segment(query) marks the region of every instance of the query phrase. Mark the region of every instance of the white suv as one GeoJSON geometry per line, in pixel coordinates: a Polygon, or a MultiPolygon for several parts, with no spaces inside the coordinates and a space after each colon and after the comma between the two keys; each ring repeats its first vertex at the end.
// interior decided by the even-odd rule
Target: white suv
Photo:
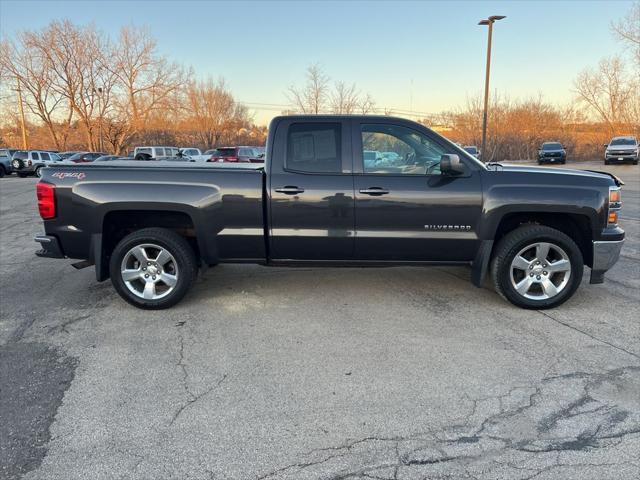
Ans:
{"type": "Polygon", "coordinates": [[[638,142],[635,136],[619,136],[612,139],[606,146],[604,162],[606,166],[611,163],[620,163],[630,161],[637,166],[640,154],[638,142]]]}
{"type": "Polygon", "coordinates": [[[146,146],[144,147],[136,147],[134,151],[134,158],[137,160],[155,160],[159,159],[177,157],[180,149],[176,147],[158,146],[146,146]]]}
{"type": "Polygon", "coordinates": [[[41,176],[41,169],[46,166],[54,162],[62,161],[61,157],[56,153],[44,151],[32,150],[27,151],[21,150],[14,153],[11,164],[14,171],[22,178],[31,175],[41,176]]]}

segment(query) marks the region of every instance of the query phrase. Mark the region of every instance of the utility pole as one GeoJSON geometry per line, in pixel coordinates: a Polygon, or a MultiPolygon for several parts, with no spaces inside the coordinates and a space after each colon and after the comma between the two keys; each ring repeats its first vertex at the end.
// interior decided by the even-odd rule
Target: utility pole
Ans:
{"type": "Polygon", "coordinates": [[[98,148],[101,153],[103,150],[103,125],[102,100],[102,96],[103,88],[99,86],[96,90],[98,97],[99,119],[99,144],[98,148]]]}
{"type": "Polygon", "coordinates": [[[28,150],[27,138],[25,122],[25,118],[23,104],[21,89],[19,79],[16,79],[17,83],[17,88],[19,107],[20,114],[21,120],[21,125],[23,145],[23,150],[28,150]]]}
{"type": "Polygon", "coordinates": [[[490,17],[487,19],[481,20],[477,25],[488,25],[488,44],[487,48],[486,71],[485,82],[484,103],[481,152],[482,157],[485,158],[486,152],[486,136],[487,128],[488,108],[489,90],[490,70],[493,24],[498,20],[506,18],[505,16],[495,15],[490,17]]]}

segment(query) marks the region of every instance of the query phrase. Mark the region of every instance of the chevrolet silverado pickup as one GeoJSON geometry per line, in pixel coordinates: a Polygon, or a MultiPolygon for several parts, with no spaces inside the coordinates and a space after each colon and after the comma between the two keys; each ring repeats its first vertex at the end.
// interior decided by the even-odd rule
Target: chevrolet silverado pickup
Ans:
{"type": "Polygon", "coordinates": [[[386,116],[303,116],[279,116],[270,123],[265,164],[237,164],[153,162],[110,162],[82,165],[55,165],[44,169],[36,192],[45,233],[34,238],[42,247],[36,254],[43,257],[80,259],[75,268],[94,265],[97,281],[110,280],[123,299],[139,308],[158,309],[173,306],[187,293],[200,267],[228,263],[254,263],[271,266],[302,266],[469,265],[473,284],[480,287],[489,273],[498,294],[521,308],[542,309],[558,306],[572,296],[582,280],[584,266],[591,268],[590,283],[603,283],[605,272],[617,261],[625,234],[618,224],[622,182],[610,173],[494,164],[485,165],[450,141],[418,123],[386,116]],[[364,151],[395,152],[382,162],[364,162],[364,151]]]}

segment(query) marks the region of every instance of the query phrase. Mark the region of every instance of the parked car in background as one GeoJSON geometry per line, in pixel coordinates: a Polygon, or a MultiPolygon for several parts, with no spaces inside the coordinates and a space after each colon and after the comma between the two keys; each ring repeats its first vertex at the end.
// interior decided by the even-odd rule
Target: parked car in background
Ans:
{"type": "Polygon", "coordinates": [[[191,147],[181,147],[180,150],[180,154],[184,157],[188,157],[191,161],[200,162],[205,162],[210,160],[211,155],[202,154],[201,150],[197,148],[191,147]]]}
{"type": "Polygon", "coordinates": [[[89,163],[94,161],[98,158],[107,154],[103,152],[79,152],[67,158],[66,157],[65,161],[75,163],[89,163]]]}
{"type": "Polygon", "coordinates": [[[54,162],[61,162],[62,160],[58,154],[46,151],[34,150],[19,150],[14,153],[12,159],[12,167],[19,177],[23,178],[27,176],[34,175],[40,177],[42,168],[54,162]]]}
{"type": "Polygon", "coordinates": [[[557,163],[566,164],[566,149],[558,142],[544,142],[541,146],[538,152],[538,164],[542,165],[544,163],[557,163]]]}
{"type": "Polygon", "coordinates": [[[476,146],[464,146],[463,149],[468,153],[474,156],[479,159],[480,159],[481,153],[480,149],[476,146]]]}
{"type": "Polygon", "coordinates": [[[0,149],[0,179],[6,175],[10,175],[13,170],[12,164],[11,163],[13,154],[17,152],[17,149],[0,149]]]}
{"type": "Polygon", "coordinates": [[[253,163],[264,163],[264,157],[260,157],[258,152],[253,147],[243,146],[239,146],[237,147],[222,147],[206,151],[204,155],[210,155],[210,159],[207,161],[214,162],[230,162],[253,163]]]}
{"type": "Polygon", "coordinates": [[[640,155],[640,147],[635,136],[619,136],[612,139],[609,144],[605,144],[605,156],[604,161],[605,165],[616,163],[631,162],[637,166],[640,155]]]}
{"type": "Polygon", "coordinates": [[[63,161],[70,157],[76,154],[81,153],[83,152],[79,151],[64,151],[66,152],[61,152],[59,155],[63,161]]]}
{"type": "Polygon", "coordinates": [[[363,157],[364,163],[367,168],[372,168],[377,166],[383,160],[383,156],[381,152],[377,151],[369,150],[365,150],[363,153],[363,157]]]}
{"type": "Polygon", "coordinates": [[[168,157],[178,157],[181,150],[177,147],[165,146],[144,146],[142,147],[136,147],[134,150],[133,155],[136,160],[153,160],[162,159],[168,157]]]}

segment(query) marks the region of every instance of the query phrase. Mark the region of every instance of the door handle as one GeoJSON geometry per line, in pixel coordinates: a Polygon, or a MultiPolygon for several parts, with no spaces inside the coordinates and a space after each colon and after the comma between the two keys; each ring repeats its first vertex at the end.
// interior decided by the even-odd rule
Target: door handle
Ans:
{"type": "Polygon", "coordinates": [[[285,186],[281,188],[276,188],[275,191],[279,193],[283,193],[288,195],[292,195],[302,193],[304,192],[304,189],[296,186],[285,186]]]}
{"type": "Polygon", "coordinates": [[[364,194],[375,196],[383,195],[389,193],[389,191],[381,187],[369,187],[371,188],[363,189],[359,190],[359,193],[364,194]]]}

